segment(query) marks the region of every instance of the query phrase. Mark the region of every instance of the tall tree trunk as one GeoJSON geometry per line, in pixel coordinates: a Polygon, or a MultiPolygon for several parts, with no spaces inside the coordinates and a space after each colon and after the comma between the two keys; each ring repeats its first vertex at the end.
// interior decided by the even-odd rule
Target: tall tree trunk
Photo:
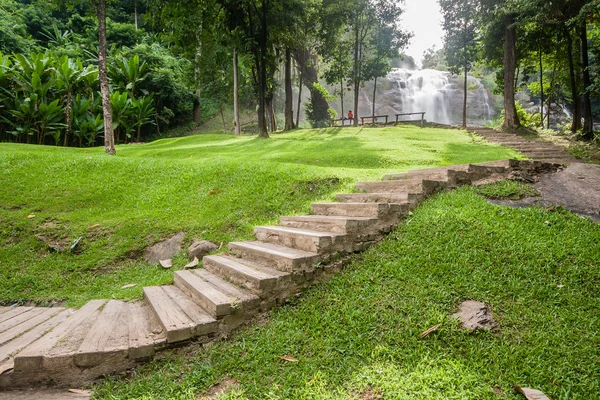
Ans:
{"type": "MultiPolygon", "coordinates": [[[[540,110],[541,126],[543,129],[544,123],[544,99],[543,78],[543,65],[542,52],[540,47],[539,54],[539,60],[540,82],[540,110]]],[[[549,111],[549,106],[548,109],[549,111]]]]}
{"type": "Polygon", "coordinates": [[[359,91],[360,87],[359,66],[359,29],[358,16],[357,14],[354,28],[355,32],[354,45],[354,61],[353,72],[354,94],[354,118],[353,125],[358,127],[358,113],[359,91]]]}
{"type": "Polygon", "coordinates": [[[268,35],[267,16],[268,12],[267,7],[268,0],[261,0],[261,8],[262,14],[259,18],[261,27],[259,38],[259,48],[258,77],[259,90],[258,91],[259,98],[258,117],[258,130],[259,137],[267,138],[269,137],[267,128],[266,113],[267,80],[267,49],[268,35]]]}
{"type": "Polygon", "coordinates": [[[468,85],[468,66],[466,62],[465,61],[464,70],[464,83],[463,87],[464,91],[463,100],[462,121],[462,128],[466,130],[467,124],[467,107],[468,85]]]}
{"type": "Polygon", "coordinates": [[[296,123],[296,127],[299,127],[299,119],[301,108],[302,89],[303,87],[303,77],[302,68],[297,61],[298,72],[299,76],[299,82],[298,97],[297,108],[296,123]]]}
{"type": "Polygon", "coordinates": [[[345,116],[344,111],[344,96],[343,79],[341,79],[340,82],[340,95],[341,109],[342,127],[344,124],[344,120],[345,116]]]}
{"type": "Polygon", "coordinates": [[[240,115],[239,110],[239,95],[238,60],[238,52],[236,47],[234,47],[233,54],[233,77],[234,81],[233,83],[234,89],[233,97],[234,119],[234,131],[236,135],[241,135],[240,115]]]}
{"type": "Polygon", "coordinates": [[[284,131],[288,131],[294,129],[293,101],[292,84],[292,72],[291,51],[288,47],[285,52],[285,69],[284,73],[285,89],[285,122],[284,131]]]}
{"type": "Polygon", "coordinates": [[[196,94],[196,98],[194,102],[193,114],[193,118],[194,122],[199,123],[201,120],[201,74],[200,63],[202,52],[201,33],[197,35],[197,44],[195,58],[195,72],[196,94]]]}
{"type": "Polygon", "coordinates": [[[516,29],[514,26],[514,15],[507,15],[505,18],[504,56],[504,99],[505,119],[502,128],[511,130],[519,127],[520,125],[516,109],[515,100],[515,89],[514,85],[516,65],[516,29]]]}
{"type": "Polygon", "coordinates": [[[589,70],[589,62],[587,38],[587,30],[586,21],[582,22],[580,27],[581,51],[582,68],[583,72],[584,96],[583,119],[584,117],[583,132],[582,138],[586,140],[591,140],[594,138],[593,129],[593,120],[591,103],[590,90],[591,82],[589,70]]]}
{"type": "Polygon", "coordinates": [[[315,122],[322,124],[329,124],[330,118],[328,111],[329,105],[327,101],[319,90],[313,85],[319,82],[318,77],[318,73],[316,68],[317,56],[308,49],[298,49],[293,52],[294,57],[301,69],[301,73],[302,81],[309,90],[311,94],[312,116],[315,122]]]}
{"type": "Polygon", "coordinates": [[[139,29],[138,22],[138,15],[137,4],[137,0],[134,0],[134,19],[135,29],[137,30],[139,29]]]}
{"type": "Polygon", "coordinates": [[[71,132],[71,115],[72,97],[71,92],[69,89],[66,94],[67,98],[65,109],[65,123],[66,125],[65,130],[65,134],[63,146],[67,147],[68,143],[68,137],[70,136],[71,132]]]}
{"type": "Polygon", "coordinates": [[[571,94],[573,105],[573,114],[571,127],[571,131],[574,133],[581,129],[581,105],[575,71],[575,65],[573,57],[573,39],[569,31],[569,28],[565,27],[564,30],[564,35],[567,41],[568,54],[569,70],[570,83],[571,89],[571,94]]]}
{"type": "Polygon", "coordinates": [[[106,28],[106,0],[92,0],[98,19],[99,48],[98,57],[98,64],[100,87],[102,96],[102,100],[104,124],[104,147],[106,153],[112,155],[116,154],[112,117],[112,108],[110,100],[110,88],[108,82],[107,67],[106,63],[107,55],[106,28]]]}
{"type": "Polygon", "coordinates": [[[372,125],[375,126],[375,119],[376,101],[376,97],[377,81],[377,77],[375,77],[374,80],[374,86],[372,102],[372,125]]]}

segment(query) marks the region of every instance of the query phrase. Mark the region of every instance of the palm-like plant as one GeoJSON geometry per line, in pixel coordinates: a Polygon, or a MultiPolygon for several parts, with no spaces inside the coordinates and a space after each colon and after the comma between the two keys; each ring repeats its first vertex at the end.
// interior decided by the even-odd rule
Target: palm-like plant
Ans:
{"type": "Polygon", "coordinates": [[[64,138],[64,146],[67,146],[69,138],[71,134],[71,109],[73,89],[87,76],[93,77],[97,72],[94,68],[90,66],[84,68],[80,60],[76,60],[71,59],[64,55],[58,62],[57,67],[53,68],[56,79],[56,85],[64,94],[66,99],[65,104],[65,124],[66,126],[64,138]]]}
{"type": "Polygon", "coordinates": [[[136,55],[130,58],[122,57],[114,58],[109,69],[109,75],[114,86],[121,91],[129,91],[133,99],[136,98],[136,86],[147,77],[147,64],[144,62],[140,63],[139,55],[136,55]]]}
{"type": "Polygon", "coordinates": [[[124,135],[124,141],[127,142],[127,139],[131,137],[132,126],[129,123],[129,117],[132,107],[132,103],[127,92],[122,93],[118,91],[114,91],[110,97],[113,114],[113,128],[117,134],[117,138],[119,138],[121,131],[124,135]]]}
{"type": "Polygon", "coordinates": [[[154,124],[154,120],[150,117],[155,113],[155,109],[153,103],[153,95],[145,96],[138,99],[132,101],[132,115],[134,119],[133,125],[137,130],[137,142],[140,142],[141,138],[141,129],[143,125],[150,124],[154,124]]]}

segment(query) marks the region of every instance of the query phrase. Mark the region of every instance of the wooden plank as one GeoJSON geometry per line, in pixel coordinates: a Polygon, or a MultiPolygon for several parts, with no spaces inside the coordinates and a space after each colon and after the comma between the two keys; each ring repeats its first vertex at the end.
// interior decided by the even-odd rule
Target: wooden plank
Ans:
{"type": "Polygon", "coordinates": [[[85,305],[80,309],[74,312],[71,310],[65,310],[72,315],[62,323],[54,328],[53,330],[24,350],[15,358],[15,370],[19,371],[38,370],[42,368],[43,362],[43,356],[47,354],[57,343],[64,338],[78,326],[93,315],[105,302],[105,300],[92,300],[85,305]]]}
{"type": "Polygon", "coordinates": [[[183,311],[160,286],[152,286],[143,288],[148,303],[155,313],[160,323],[164,328],[167,338],[167,342],[170,343],[186,340],[192,336],[191,321],[187,315],[183,311]]]}
{"type": "Polygon", "coordinates": [[[127,348],[118,349],[116,345],[111,349],[107,349],[107,345],[112,335],[118,334],[119,326],[121,313],[125,308],[125,303],[118,300],[110,300],[104,307],[102,311],[79,346],[75,355],[75,365],[82,367],[88,367],[100,364],[103,360],[103,354],[112,351],[123,351],[127,348]]]}
{"type": "Polygon", "coordinates": [[[0,315],[0,323],[3,323],[8,320],[32,309],[34,307],[11,307],[10,310],[9,310],[4,313],[0,315]]]}
{"type": "MultiPolygon", "coordinates": [[[[30,319],[23,322],[17,325],[12,328],[0,333],[0,345],[3,344],[45,321],[57,314],[65,310],[62,308],[49,308],[45,309],[41,308],[42,309],[36,309],[34,315],[30,319]]],[[[33,310],[27,313],[21,315],[31,315],[33,310]]]]}
{"type": "Polygon", "coordinates": [[[0,306],[0,314],[1,314],[9,310],[10,308],[11,307],[0,306]]]}
{"type": "Polygon", "coordinates": [[[0,361],[0,375],[1,375],[6,372],[11,370],[14,369],[14,360],[11,358],[10,358],[3,361],[0,361]]]}
{"type": "Polygon", "coordinates": [[[217,321],[213,318],[196,303],[192,299],[188,297],[178,288],[174,286],[166,286],[162,288],[180,307],[190,318],[193,324],[192,329],[193,336],[200,336],[215,332],[217,329],[217,321]]]}
{"type": "Polygon", "coordinates": [[[48,331],[67,319],[69,315],[69,310],[65,310],[39,325],[38,325],[24,334],[9,342],[0,348],[0,360],[4,360],[15,353],[23,349],[47,333],[48,331]]]}
{"type": "MultiPolygon", "coordinates": [[[[0,333],[11,329],[33,318],[47,310],[46,308],[34,308],[15,316],[7,320],[0,324],[0,333]]],[[[1,340],[0,344],[3,343],[1,340]]]]}
{"type": "Polygon", "coordinates": [[[129,358],[134,360],[151,357],[154,353],[154,336],[152,324],[153,320],[149,307],[143,303],[137,302],[128,304],[129,312],[129,322],[128,326],[129,330],[129,358]]]}

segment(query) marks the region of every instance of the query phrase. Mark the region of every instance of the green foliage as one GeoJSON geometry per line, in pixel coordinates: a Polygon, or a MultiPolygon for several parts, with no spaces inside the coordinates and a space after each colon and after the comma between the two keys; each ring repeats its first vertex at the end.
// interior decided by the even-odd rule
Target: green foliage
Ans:
{"type": "Polygon", "coordinates": [[[208,388],[227,378],[239,382],[231,392],[220,394],[219,399],[393,399],[468,400],[525,399],[514,391],[514,384],[539,389],[552,399],[598,399],[600,391],[598,345],[600,326],[597,290],[600,284],[599,225],[562,210],[549,211],[541,207],[515,209],[490,205],[471,188],[441,194],[423,204],[384,241],[351,260],[343,272],[304,291],[292,306],[275,309],[266,320],[210,346],[194,346],[163,353],[160,359],[145,365],[126,378],[107,379],[93,389],[97,400],[172,398],[190,400],[205,395],[208,388]],[[487,303],[499,325],[498,332],[466,332],[451,316],[467,298],[487,303]],[[421,340],[419,334],[439,323],[439,329],[421,340]],[[277,356],[296,357],[297,363],[288,363],[277,356]]]}
{"type": "Polygon", "coordinates": [[[476,189],[477,193],[489,198],[496,199],[503,199],[518,200],[527,197],[533,197],[539,195],[538,191],[530,184],[512,180],[506,180],[498,182],[479,186],[476,189]]]}
{"type": "MultiPolygon", "coordinates": [[[[118,157],[106,157],[102,148],[81,149],[45,147],[0,143],[0,260],[0,303],[4,304],[31,300],[37,302],[64,300],[71,305],[80,305],[92,298],[142,298],[142,286],[171,283],[173,273],[147,263],[139,257],[144,248],[176,232],[186,231],[186,243],[199,236],[218,243],[251,238],[253,226],[274,223],[280,215],[289,215],[294,211],[308,213],[311,201],[332,200],[334,192],[348,192],[357,180],[380,179],[383,174],[412,169],[495,160],[515,157],[516,153],[500,146],[475,144],[465,131],[407,127],[301,130],[275,135],[268,141],[249,136],[206,134],[173,139],[165,139],[142,145],[117,147],[118,157]],[[54,237],[69,243],[83,235],[81,252],[77,254],[48,252],[47,246],[33,235],[51,222],[55,227],[54,237]],[[136,282],[136,289],[124,290],[121,286],[136,282]]],[[[74,100],[74,116],[83,112],[88,106],[83,97],[74,100]]],[[[174,267],[181,268],[186,262],[181,258],[174,267]]],[[[128,98],[121,93],[123,103],[128,98]]]]}

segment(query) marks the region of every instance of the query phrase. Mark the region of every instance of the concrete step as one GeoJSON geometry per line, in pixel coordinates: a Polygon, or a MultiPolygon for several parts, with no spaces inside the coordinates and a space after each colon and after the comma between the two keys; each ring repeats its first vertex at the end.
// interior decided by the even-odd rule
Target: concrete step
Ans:
{"type": "Polygon", "coordinates": [[[306,228],[289,227],[290,226],[256,226],[254,229],[255,236],[260,241],[279,245],[321,254],[327,253],[331,253],[344,250],[344,245],[349,242],[347,235],[338,233],[306,229],[306,228]]]}
{"type": "Polygon", "coordinates": [[[406,201],[401,203],[313,203],[311,206],[311,210],[313,214],[325,216],[367,217],[368,218],[385,218],[391,215],[396,215],[400,216],[408,213],[410,206],[410,202],[406,201]]]}
{"type": "Polygon", "coordinates": [[[260,299],[255,295],[231,283],[224,280],[223,277],[216,275],[205,269],[197,269],[193,270],[175,271],[174,284],[184,292],[212,316],[218,318],[238,312],[250,313],[258,308],[260,304],[260,299]]]}
{"type": "Polygon", "coordinates": [[[246,241],[244,242],[229,242],[229,249],[230,251],[244,259],[264,265],[285,272],[292,272],[311,271],[321,258],[317,253],[300,250],[274,244],[257,241],[246,241]]]}
{"type": "Polygon", "coordinates": [[[250,291],[258,296],[262,296],[279,291],[288,286],[291,281],[291,273],[284,272],[242,259],[226,255],[215,255],[213,256],[205,256],[202,262],[203,268],[216,275],[220,275],[229,281],[250,291]]]}
{"type": "Polygon", "coordinates": [[[424,195],[421,193],[402,193],[388,192],[386,193],[362,193],[340,194],[336,195],[336,197],[339,201],[347,203],[391,203],[395,204],[406,203],[410,204],[411,209],[416,203],[424,199],[424,195]]]}
{"type": "Polygon", "coordinates": [[[216,332],[217,328],[217,321],[189,298],[178,288],[174,286],[153,286],[144,288],[144,294],[148,304],[155,314],[161,326],[165,333],[167,343],[173,343],[187,340],[196,336],[200,336],[216,332]]]}
{"type": "Polygon", "coordinates": [[[280,217],[280,225],[286,227],[332,233],[337,234],[354,234],[368,231],[376,225],[378,221],[376,218],[364,217],[335,216],[319,215],[303,215],[301,216],[284,216],[280,217]]]}

